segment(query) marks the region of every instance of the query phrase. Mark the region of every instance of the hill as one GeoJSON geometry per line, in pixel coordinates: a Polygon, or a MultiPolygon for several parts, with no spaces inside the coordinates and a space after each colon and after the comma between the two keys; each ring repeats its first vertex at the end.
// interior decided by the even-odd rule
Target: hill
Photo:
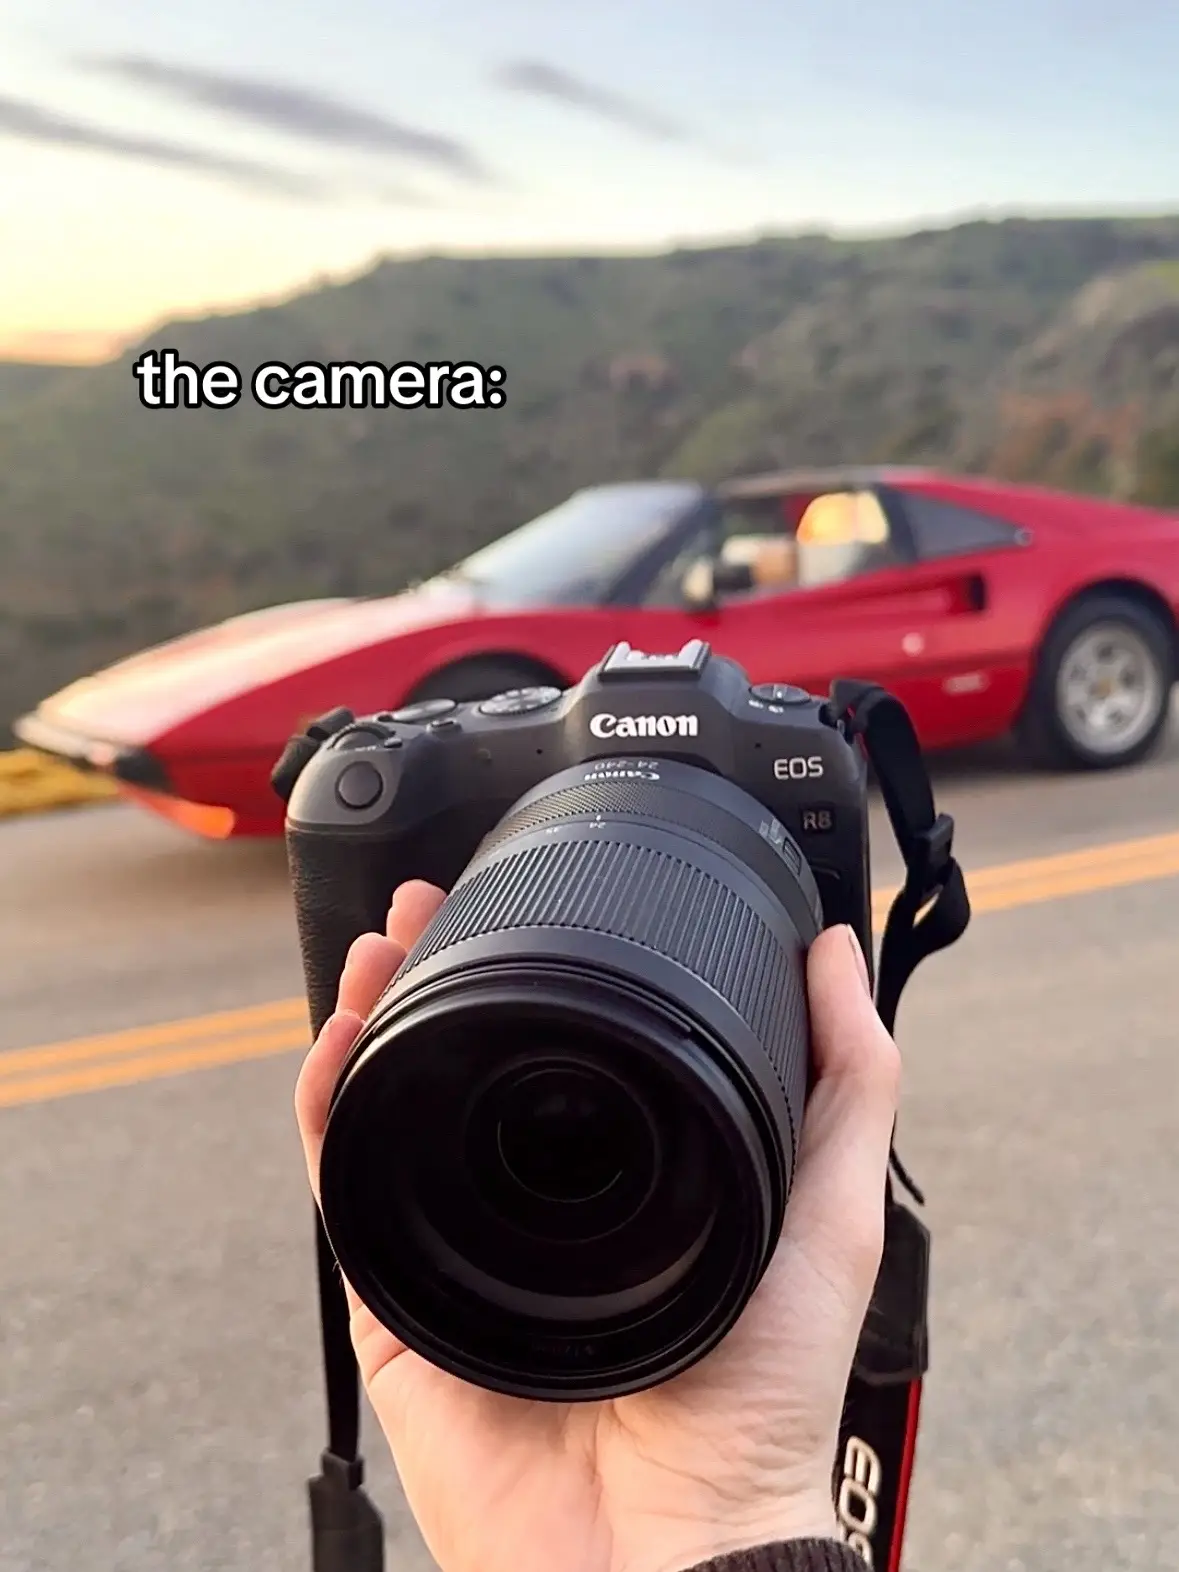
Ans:
{"type": "Polygon", "coordinates": [[[0,360],[0,405],[24,399],[40,391],[74,372],[76,368],[62,365],[0,360]]]}
{"type": "Polygon", "coordinates": [[[1173,453],[1179,219],[979,222],[895,239],[862,241],[806,236],[632,258],[423,259],[382,263],[354,281],[310,291],[279,306],[170,325],[113,363],[56,375],[0,399],[0,725],[62,682],[141,645],[240,610],[296,596],[387,591],[437,569],[586,483],[661,473],[710,477],[765,465],[897,459],[1033,474],[1062,483],[1179,500],[1179,454],[1173,453]],[[506,367],[507,404],[500,410],[263,410],[247,396],[232,410],[144,410],[129,368],[143,348],[167,345],[197,363],[227,359],[248,373],[264,360],[470,359],[506,367]]]}
{"type": "Polygon", "coordinates": [[[1099,276],[1075,294],[1044,330],[1011,357],[960,438],[955,456],[967,467],[985,469],[1015,480],[1028,479],[1079,491],[1132,496],[1137,500],[1164,505],[1179,503],[1179,263],[1150,263],[1099,276]]]}

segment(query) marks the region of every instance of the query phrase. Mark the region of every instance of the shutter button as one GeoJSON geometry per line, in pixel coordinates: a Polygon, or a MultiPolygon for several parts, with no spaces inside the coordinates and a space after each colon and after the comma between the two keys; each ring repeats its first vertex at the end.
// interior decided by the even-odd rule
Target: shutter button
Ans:
{"type": "Polygon", "coordinates": [[[336,792],[342,805],[355,810],[362,810],[371,807],[379,798],[383,789],[383,778],[379,770],[369,762],[358,761],[345,768],[337,783],[336,792]]]}

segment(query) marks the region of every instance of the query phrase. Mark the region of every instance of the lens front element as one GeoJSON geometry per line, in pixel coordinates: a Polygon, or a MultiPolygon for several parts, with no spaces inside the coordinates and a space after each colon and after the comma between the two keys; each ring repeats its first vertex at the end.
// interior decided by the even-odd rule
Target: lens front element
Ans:
{"type": "MultiPolygon", "coordinates": [[[[477,1122],[494,1118],[498,1175],[479,1173],[488,1187],[501,1175],[533,1202],[550,1203],[559,1208],[573,1208],[597,1201],[621,1184],[625,1173],[653,1169],[652,1133],[649,1125],[617,1083],[592,1068],[557,1062],[518,1070],[487,1094],[492,1108],[476,1110],[477,1122]]],[[[482,1167],[483,1153],[475,1153],[477,1163],[482,1167]]]]}

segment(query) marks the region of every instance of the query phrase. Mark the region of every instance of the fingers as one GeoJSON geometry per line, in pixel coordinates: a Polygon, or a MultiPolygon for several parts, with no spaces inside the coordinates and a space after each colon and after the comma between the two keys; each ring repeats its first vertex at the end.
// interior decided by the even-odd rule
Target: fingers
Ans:
{"type": "Polygon", "coordinates": [[[311,1188],[318,1205],[319,1199],[319,1171],[324,1131],[332,1093],[342,1065],[363,1024],[363,1018],[355,1011],[343,1010],[332,1015],[323,1027],[301,1068],[295,1091],[295,1111],[311,1188]]]}
{"type": "Polygon", "coordinates": [[[365,1020],[396,973],[406,953],[403,946],[372,932],[361,936],[351,945],[341,977],[336,1011],[324,1025],[303,1064],[296,1086],[295,1109],[312,1189],[318,1202],[318,1175],[320,1154],[332,1093],[344,1062],[365,1020]]]}
{"type": "Polygon", "coordinates": [[[405,953],[410,950],[444,901],[443,891],[425,882],[414,880],[400,886],[394,894],[386,925],[386,933],[389,940],[400,945],[405,953]]]}
{"type": "Polygon", "coordinates": [[[381,995],[392,980],[405,956],[405,947],[377,933],[368,933],[357,938],[350,948],[340,980],[336,1009],[350,1010],[365,1019],[370,1014],[381,995]]]}
{"type": "Polygon", "coordinates": [[[805,1115],[795,1184],[788,1208],[784,1233],[861,1320],[878,1271],[883,1234],[883,1209],[889,1154],[899,1091],[900,1057],[871,1000],[862,954],[850,929],[836,928],[821,934],[808,958],[808,986],[816,1080],[805,1115]]]}
{"type": "Polygon", "coordinates": [[[408,952],[444,898],[442,891],[416,880],[399,888],[394,894],[387,920],[385,936],[375,933],[361,935],[350,948],[340,980],[336,1012],[326,1022],[302,1066],[295,1091],[295,1109],[311,1187],[318,1201],[319,1160],[331,1097],[342,1066],[364,1022],[392,980],[408,952]]]}

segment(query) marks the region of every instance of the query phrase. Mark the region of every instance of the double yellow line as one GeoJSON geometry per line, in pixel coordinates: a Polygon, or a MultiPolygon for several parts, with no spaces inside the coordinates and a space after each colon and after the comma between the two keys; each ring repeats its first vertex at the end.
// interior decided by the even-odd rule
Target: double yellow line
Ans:
{"type": "MultiPolygon", "coordinates": [[[[1179,832],[1096,846],[1070,852],[967,871],[967,881],[973,913],[982,914],[1179,876],[1179,832]]],[[[895,891],[883,891],[873,898],[874,924],[882,926],[895,891]]]]}
{"type": "MultiPolygon", "coordinates": [[[[309,1033],[305,1001],[297,998],[87,1038],[0,1053],[0,1107],[32,1103],[305,1049],[309,1033]]],[[[980,914],[1179,876],[1179,833],[1170,833],[976,870],[967,876],[973,910],[980,914]]],[[[881,927],[894,891],[880,891],[874,899],[874,922],[881,927]]]]}
{"type": "Polygon", "coordinates": [[[108,1034],[0,1053],[0,1107],[41,1101],[307,1048],[309,1037],[307,1009],[304,999],[292,999],[108,1034]]]}

